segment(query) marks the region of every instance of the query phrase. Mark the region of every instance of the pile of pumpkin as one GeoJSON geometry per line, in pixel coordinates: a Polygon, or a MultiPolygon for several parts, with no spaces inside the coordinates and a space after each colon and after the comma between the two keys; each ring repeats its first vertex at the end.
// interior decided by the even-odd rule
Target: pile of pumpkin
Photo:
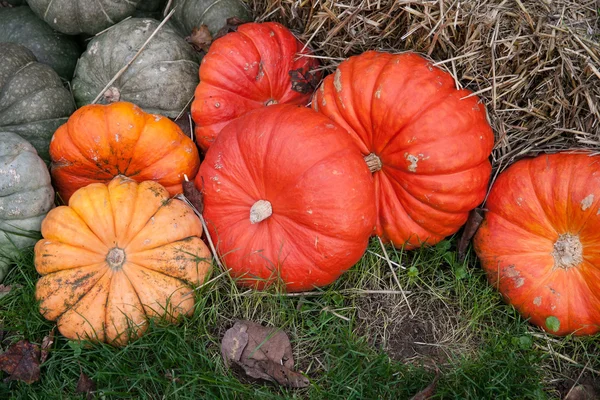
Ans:
{"type": "MultiPolygon", "coordinates": [[[[248,21],[248,13],[238,0],[219,1],[219,7],[208,7],[209,2],[173,1],[175,8],[163,22],[150,18],[125,18],[137,12],[132,0],[102,11],[94,1],[85,10],[72,9],[69,1],[28,0],[29,7],[0,8],[0,197],[0,270],[4,276],[16,252],[35,243],[30,232],[40,230],[43,237],[35,246],[35,268],[42,275],[35,290],[43,316],[56,321],[62,334],[70,338],[87,338],[122,345],[144,333],[149,317],[177,318],[194,310],[194,290],[210,275],[212,254],[203,240],[212,239],[218,256],[238,284],[260,289],[279,283],[287,291],[302,291],[329,285],[362,257],[372,234],[404,250],[434,244],[460,230],[470,212],[485,200],[492,169],[489,159],[495,141],[483,104],[470,90],[457,90],[453,77],[419,55],[369,51],[342,62],[332,75],[323,78],[317,57],[287,29],[278,23],[246,23],[232,27],[230,17],[248,21]],[[183,38],[202,24],[209,35],[217,36],[202,58],[183,38]],[[185,110],[193,96],[191,114],[195,123],[194,142],[172,120],[185,110]],[[198,211],[182,200],[182,185],[189,178],[204,197],[198,211]],[[76,104],[60,78],[68,81],[76,104]],[[203,231],[200,211],[209,231],[203,231]],[[54,208],[55,190],[60,205],[54,208]]],[[[600,211],[600,162],[588,154],[555,154],[520,160],[498,176],[487,198],[485,219],[475,238],[475,249],[491,281],[521,313],[546,330],[556,334],[592,334],[600,329],[600,211]]],[[[151,12],[159,11],[160,1],[147,3],[151,12]]]]}

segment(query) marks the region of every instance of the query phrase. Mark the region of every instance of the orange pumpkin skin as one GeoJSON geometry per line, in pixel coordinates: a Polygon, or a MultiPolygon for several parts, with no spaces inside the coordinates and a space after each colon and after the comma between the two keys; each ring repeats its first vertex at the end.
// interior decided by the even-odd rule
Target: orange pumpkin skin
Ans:
{"type": "Polygon", "coordinates": [[[600,157],[583,154],[557,153],[518,161],[501,174],[495,182],[486,203],[487,212],[485,218],[474,239],[474,247],[491,284],[497,287],[507,302],[511,304],[533,323],[553,334],[564,335],[571,333],[578,335],[595,334],[600,328],[600,157]]]}
{"type": "Polygon", "coordinates": [[[204,188],[204,214],[208,227],[227,268],[240,285],[263,288],[279,279],[290,292],[307,290],[330,284],[359,260],[365,251],[375,222],[374,196],[371,176],[358,150],[342,129],[323,116],[307,108],[287,105],[275,105],[266,109],[255,110],[229,124],[219,135],[207,153],[195,181],[197,188],[204,188]],[[270,205],[273,213],[264,219],[260,217],[260,210],[270,205]]]}
{"type": "Polygon", "coordinates": [[[142,335],[147,328],[147,320],[151,317],[164,317],[174,322],[181,314],[191,314],[194,304],[193,287],[201,284],[210,271],[210,253],[201,238],[202,230],[201,223],[190,208],[181,201],[169,198],[167,190],[156,182],[146,181],[139,184],[128,178],[119,175],[108,184],[94,183],[75,192],[66,206],[57,207],[50,212],[42,223],[42,238],[35,246],[35,267],[42,276],[36,285],[36,297],[40,302],[40,311],[48,320],[56,320],[59,331],[67,338],[107,342],[119,346],[127,344],[129,340],[142,335]]]}
{"type": "Polygon", "coordinates": [[[195,177],[200,163],[198,151],[193,141],[185,135],[175,123],[165,117],[146,113],[134,104],[126,102],[118,102],[108,105],[88,105],[80,108],[55,132],[50,145],[51,171],[55,188],[65,203],[76,190],[89,184],[98,182],[109,183],[117,174],[130,177],[138,182],[149,180],[157,181],[168,190],[171,195],[182,192],[181,184],[186,173],[188,177],[195,177]]]}
{"type": "Polygon", "coordinates": [[[311,53],[283,25],[273,22],[249,23],[239,26],[236,32],[232,32],[216,40],[210,47],[203,59],[199,70],[200,82],[197,87],[191,109],[192,116],[196,124],[195,130],[197,143],[203,151],[207,150],[223,127],[231,121],[252,110],[279,103],[306,105],[310,101],[312,90],[294,91],[290,71],[296,71],[303,76],[312,76],[315,82],[319,81],[321,73],[312,70],[319,66],[317,59],[301,56],[311,53]]]}
{"type": "Polygon", "coordinates": [[[373,171],[378,215],[375,233],[386,241],[390,241],[396,246],[411,249],[426,243],[433,244],[456,232],[466,221],[469,211],[483,201],[491,172],[489,158],[494,142],[493,133],[487,121],[485,108],[476,97],[463,98],[472,93],[466,90],[456,90],[453,78],[447,73],[431,65],[429,61],[414,53],[393,54],[370,51],[341,62],[335,73],[327,77],[314,95],[312,107],[345,128],[359,147],[373,171]]]}

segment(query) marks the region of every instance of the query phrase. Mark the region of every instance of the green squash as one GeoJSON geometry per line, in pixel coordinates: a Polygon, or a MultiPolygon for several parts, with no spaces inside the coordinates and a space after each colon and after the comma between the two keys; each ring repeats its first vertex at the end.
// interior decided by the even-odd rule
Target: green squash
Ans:
{"type": "Polygon", "coordinates": [[[40,237],[39,233],[42,221],[49,210],[53,207],[54,199],[54,190],[51,185],[50,175],[45,163],[38,155],[34,147],[19,135],[11,132],[0,132],[0,283],[4,278],[12,261],[18,254],[21,249],[34,245],[40,237]]]}
{"type": "Polygon", "coordinates": [[[194,28],[198,28],[202,25],[206,25],[212,35],[215,35],[219,30],[225,26],[228,18],[236,17],[242,21],[247,22],[251,20],[250,14],[243,2],[239,0],[173,0],[170,9],[177,7],[170,21],[183,36],[189,36],[192,32],[194,28]]]}
{"type": "Polygon", "coordinates": [[[50,26],[36,16],[28,6],[9,8],[0,8],[0,42],[10,42],[20,44],[30,49],[40,63],[50,65],[64,80],[71,80],[80,52],[79,46],[74,38],[54,31],[50,26]]]}
{"type": "Polygon", "coordinates": [[[27,0],[28,4],[35,13],[49,24],[53,29],[66,34],[73,34],[85,33],[93,35],[113,25],[127,17],[133,15],[140,0],[27,0]]]}
{"type": "Polygon", "coordinates": [[[66,121],[75,108],[70,92],[64,87],[60,78],[52,68],[47,65],[39,63],[31,51],[23,46],[17,44],[0,42],[0,100],[0,130],[17,133],[31,143],[44,160],[49,161],[49,143],[55,130],[66,121]]]}
{"type": "Polygon", "coordinates": [[[198,56],[188,43],[169,27],[163,26],[144,49],[138,57],[128,68],[110,87],[107,91],[102,91],[118,72],[129,62],[159,25],[157,20],[132,18],[121,22],[92,40],[79,60],[72,83],[72,89],[77,105],[81,106],[92,103],[99,93],[103,94],[97,103],[104,104],[116,101],[126,101],[136,104],[149,113],[161,114],[170,117],[176,117],[191,100],[199,80],[198,73],[199,69],[198,56]]]}

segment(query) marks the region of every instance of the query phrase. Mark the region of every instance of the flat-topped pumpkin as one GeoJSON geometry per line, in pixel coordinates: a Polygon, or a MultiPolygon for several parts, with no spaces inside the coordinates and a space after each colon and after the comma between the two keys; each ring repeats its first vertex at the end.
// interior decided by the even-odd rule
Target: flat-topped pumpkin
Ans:
{"type": "Polygon", "coordinates": [[[491,165],[488,159],[494,144],[494,136],[487,119],[485,107],[469,90],[457,90],[451,75],[432,65],[430,61],[414,53],[395,54],[369,51],[341,62],[335,73],[327,76],[313,98],[312,107],[344,127],[359,148],[373,173],[378,214],[375,234],[397,246],[412,249],[425,243],[434,244],[454,233],[464,224],[470,211],[483,201],[490,177],[491,165]]]}
{"type": "Polygon", "coordinates": [[[50,145],[51,171],[55,187],[63,201],[67,202],[73,193],[78,189],[92,183],[101,182],[107,183],[118,175],[128,176],[137,181],[154,180],[162,184],[172,195],[182,192],[181,183],[185,176],[194,177],[199,167],[200,162],[197,148],[191,139],[187,137],[175,123],[165,117],[146,113],[132,103],[118,102],[110,105],[90,105],[80,108],[55,132],[50,145]]]}
{"type": "Polygon", "coordinates": [[[507,302],[520,311],[523,316],[550,333],[558,335],[589,335],[600,332],[600,157],[587,154],[558,153],[519,160],[498,176],[491,190],[485,206],[487,210],[484,220],[474,239],[474,247],[490,282],[501,292],[507,302]]]}
{"type": "Polygon", "coordinates": [[[59,331],[68,339],[87,339],[122,345],[143,334],[147,327],[148,318],[159,316],[173,322],[181,315],[191,314],[194,304],[193,288],[203,282],[210,271],[210,253],[201,238],[202,228],[200,221],[189,206],[177,199],[169,199],[169,194],[160,184],[150,181],[139,183],[119,175],[108,184],[95,183],[79,190],[70,198],[69,205],[54,208],[42,223],[42,239],[35,245],[35,267],[42,276],[36,286],[36,297],[40,302],[40,311],[48,320],[56,320],[59,331]]]}
{"type": "Polygon", "coordinates": [[[20,136],[11,132],[0,132],[0,282],[3,280],[13,259],[21,249],[34,245],[38,237],[41,223],[46,214],[53,206],[54,194],[46,164],[41,160],[33,146],[20,136]]]}

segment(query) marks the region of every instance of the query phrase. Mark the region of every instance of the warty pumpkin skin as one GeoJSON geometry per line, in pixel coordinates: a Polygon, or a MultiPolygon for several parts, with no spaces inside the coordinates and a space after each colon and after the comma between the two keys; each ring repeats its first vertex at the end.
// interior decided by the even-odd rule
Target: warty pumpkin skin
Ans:
{"type": "Polygon", "coordinates": [[[321,73],[313,71],[318,65],[318,61],[314,58],[300,56],[311,52],[291,34],[288,29],[278,23],[268,22],[266,23],[250,23],[239,26],[237,32],[231,32],[215,41],[203,59],[199,70],[200,82],[196,89],[191,112],[196,125],[195,131],[197,144],[204,150],[208,149],[221,129],[231,121],[254,109],[281,103],[305,105],[310,101],[311,89],[302,93],[293,89],[290,71],[299,71],[302,76],[313,76],[317,83],[321,73]]]}
{"type": "Polygon", "coordinates": [[[79,60],[72,83],[73,95],[78,106],[89,104],[104,90],[98,102],[104,104],[119,101],[128,101],[138,105],[147,112],[164,115],[175,119],[189,103],[198,83],[198,55],[189,44],[172,29],[167,26],[163,26],[134,61],[106,91],[105,88],[114,77],[134,56],[159,25],[158,21],[148,18],[132,18],[115,25],[91,40],[88,47],[79,60]]]}
{"type": "Polygon", "coordinates": [[[197,148],[191,139],[184,135],[180,128],[168,118],[143,112],[139,107],[127,102],[118,102],[110,105],[90,105],[80,108],[55,133],[50,144],[51,168],[54,186],[65,203],[77,189],[95,182],[108,182],[118,175],[128,176],[137,181],[154,180],[164,185],[171,195],[182,192],[181,183],[185,176],[194,177],[198,170],[200,162],[197,148]]]}
{"type": "Polygon", "coordinates": [[[42,223],[42,239],[35,245],[35,267],[42,276],[36,286],[36,297],[40,302],[40,311],[48,320],[56,320],[59,331],[69,339],[89,339],[123,346],[131,339],[142,335],[147,328],[147,319],[151,317],[164,317],[174,322],[180,315],[191,314],[194,304],[193,287],[202,283],[210,272],[210,253],[201,238],[202,230],[201,223],[189,206],[177,199],[170,199],[167,191],[156,182],[146,181],[139,184],[128,178],[119,175],[108,184],[92,184],[76,191],[68,205],[54,208],[42,223]]]}
{"type": "Polygon", "coordinates": [[[227,268],[240,285],[263,288],[280,279],[288,291],[300,291],[330,284],[360,259],[366,249],[374,225],[375,211],[371,176],[357,149],[342,129],[323,116],[307,108],[289,105],[275,105],[253,111],[227,125],[208,151],[195,180],[196,187],[204,190],[204,215],[213,240],[227,268]]]}
{"type": "Polygon", "coordinates": [[[183,36],[188,36],[193,32],[194,28],[199,28],[203,25],[206,25],[212,35],[216,35],[217,32],[226,25],[227,19],[235,17],[244,22],[251,21],[250,14],[242,1],[238,0],[174,0],[171,5],[171,9],[175,8],[175,13],[170,21],[183,36]]]}
{"type": "Polygon", "coordinates": [[[47,212],[53,207],[54,197],[54,190],[51,185],[50,178],[46,165],[38,155],[33,146],[20,136],[11,132],[0,132],[0,283],[4,279],[12,259],[20,249],[34,245],[36,241],[35,232],[39,232],[41,223],[47,212]]]}
{"type": "Polygon", "coordinates": [[[419,55],[412,53],[397,54],[369,51],[341,62],[335,73],[327,77],[314,95],[312,107],[344,127],[359,147],[374,176],[378,218],[375,233],[386,241],[391,241],[396,247],[415,248],[425,243],[434,244],[458,230],[466,221],[469,212],[484,200],[491,171],[491,165],[488,159],[494,144],[494,135],[488,123],[485,108],[474,95],[469,90],[456,90],[453,78],[419,55]]]}
{"type": "Polygon", "coordinates": [[[502,294],[507,302],[511,304],[526,318],[548,332],[558,335],[590,335],[600,331],[600,157],[583,154],[557,153],[518,161],[497,177],[487,200],[485,218],[474,239],[474,247],[489,280],[502,294]]]}
{"type": "Polygon", "coordinates": [[[76,35],[82,33],[93,35],[117,23],[127,17],[133,15],[139,2],[144,0],[66,0],[27,0],[29,7],[41,18],[56,31],[71,35],[76,35]]]}
{"type": "Polygon", "coordinates": [[[33,13],[29,7],[4,8],[0,7],[0,42],[10,42],[23,45],[32,51],[38,62],[51,66],[57,74],[66,80],[71,80],[80,53],[79,46],[74,38],[55,31],[33,13]]]}
{"type": "Polygon", "coordinates": [[[32,52],[23,46],[15,43],[0,43],[0,109],[0,130],[9,131],[20,135],[33,145],[42,159],[49,161],[48,146],[53,133],[62,124],[75,109],[70,92],[64,86],[59,76],[47,65],[38,63],[32,52]]]}

